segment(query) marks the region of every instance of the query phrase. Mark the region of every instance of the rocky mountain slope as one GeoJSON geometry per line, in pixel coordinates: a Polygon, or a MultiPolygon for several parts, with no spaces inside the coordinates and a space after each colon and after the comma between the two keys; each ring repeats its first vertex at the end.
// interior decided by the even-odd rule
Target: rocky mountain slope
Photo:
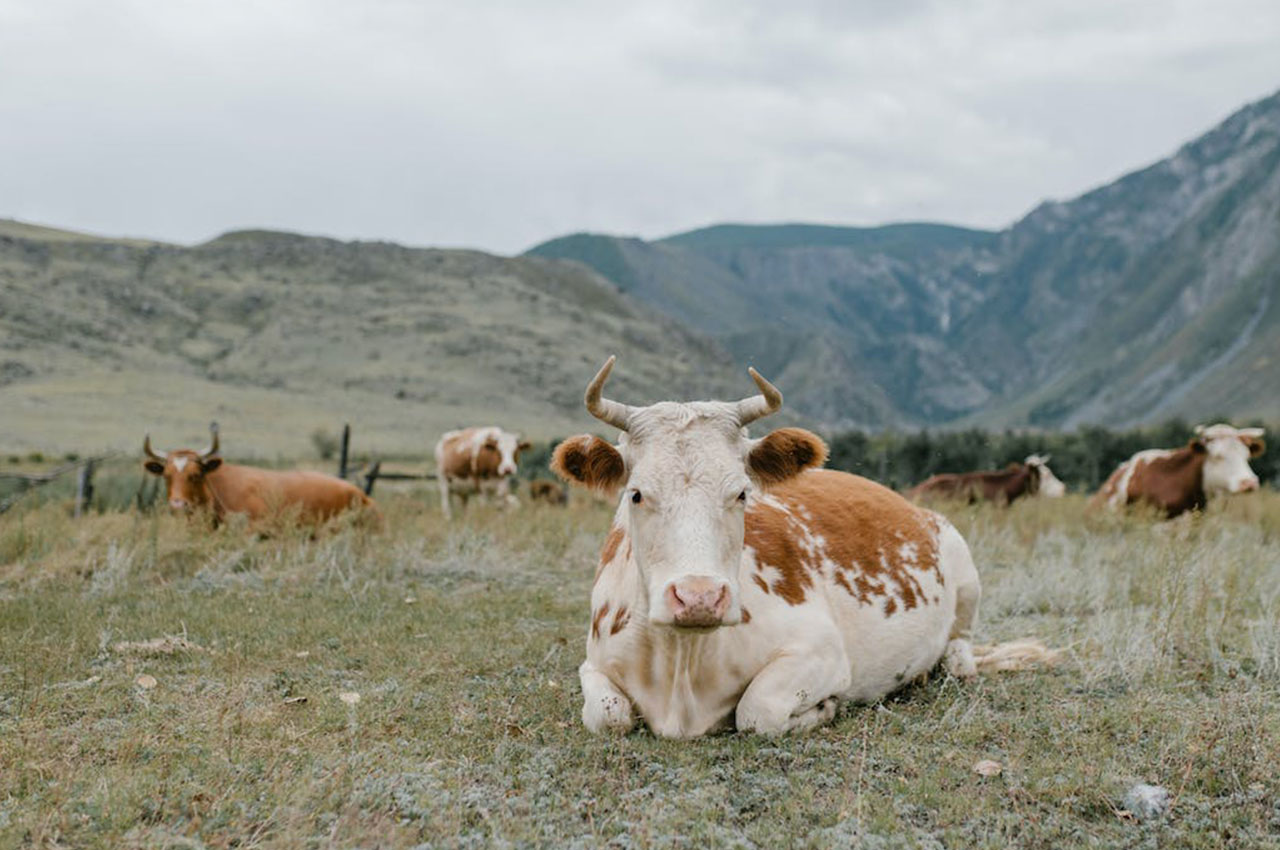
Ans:
{"type": "Polygon", "coordinates": [[[620,355],[612,390],[631,401],[750,392],[754,388],[720,349],[618,291],[614,285],[579,265],[538,258],[502,258],[475,252],[411,249],[384,243],[353,243],[261,231],[232,233],[195,247],[99,238],[6,221],[0,227],[0,451],[136,449],[146,429],[167,447],[204,440],[208,420],[219,419],[230,455],[307,454],[312,430],[353,423],[357,449],[426,454],[440,431],[463,424],[494,421],[542,438],[591,427],[580,398],[586,382],[610,352],[620,355]]]}
{"type": "Polygon", "coordinates": [[[799,410],[831,424],[888,425],[966,422],[1063,427],[1092,422],[1122,425],[1172,416],[1275,415],[1280,411],[1280,100],[1280,93],[1243,109],[1169,158],[1069,202],[1045,203],[1003,232],[985,232],[928,224],[849,228],[797,225],[712,227],[651,242],[582,233],[538,245],[529,254],[580,261],[616,282],[623,291],[717,338],[738,357],[758,363],[783,380],[799,410]]]}

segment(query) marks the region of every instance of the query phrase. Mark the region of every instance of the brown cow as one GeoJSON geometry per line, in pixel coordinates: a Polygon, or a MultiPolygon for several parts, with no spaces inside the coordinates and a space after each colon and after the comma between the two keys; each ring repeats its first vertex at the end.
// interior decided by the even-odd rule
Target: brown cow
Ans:
{"type": "Polygon", "coordinates": [[[1065,486],[1048,467],[1048,456],[1032,455],[1027,457],[1024,463],[1010,463],[1004,470],[937,474],[907,491],[906,496],[914,501],[933,498],[947,498],[967,501],[971,504],[980,501],[989,501],[1007,505],[1024,495],[1037,495],[1054,498],[1064,495],[1065,486]]]}
{"type": "Polygon", "coordinates": [[[450,493],[459,495],[465,505],[470,496],[477,495],[496,498],[510,507],[518,505],[518,501],[511,492],[509,479],[516,474],[519,454],[530,447],[530,443],[521,439],[519,435],[494,426],[487,426],[450,431],[441,436],[434,449],[442,511],[447,518],[451,516],[450,493]]]}
{"type": "Polygon", "coordinates": [[[538,479],[530,482],[530,497],[532,501],[541,502],[552,505],[566,505],[568,501],[568,494],[566,488],[557,482],[543,479],[538,479]]]}
{"type": "Polygon", "coordinates": [[[1171,518],[1186,511],[1204,509],[1209,497],[1219,494],[1251,492],[1258,489],[1259,481],[1248,464],[1248,458],[1260,456],[1265,450],[1262,428],[1236,428],[1222,423],[1209,426],[1196,426],[1194,438],[1185,446],[1175,449],[1150,449],[1138,452],[1118,466],[1091,500],[1091,506],[1118,510],[1132,503],[1143,503],[1154,506],[1171,518]]]}
{"type": "Polygon", "coordinates": [[[152,450],[148,433],[144,440],[144,468],[149,474],[164,477],[169,507],[176,513],[190,514],[209,509],[216,524],[230,514],[246,514],[251,521],[263,520],[280,511],[297,508],[301,522],[318,525],[351,507],[368,509],[378,526],[383,521],[375,503],[353,484],[334,477],[311,471],[280,471],[228,464],[217,455],[219,447],[218,430],[213,426],[211,447],[199,452],[185,449],[159,453],[152,450]]]}

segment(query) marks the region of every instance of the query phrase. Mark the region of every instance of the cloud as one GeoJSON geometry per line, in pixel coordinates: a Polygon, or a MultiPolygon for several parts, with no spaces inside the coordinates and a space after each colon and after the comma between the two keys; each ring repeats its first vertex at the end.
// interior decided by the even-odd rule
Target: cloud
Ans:
{"type": "Polygon", "coordinates": [[[542,239],[580,229],[655,236],[712,222],[800,220],[867,224],[912,218],[1001,227],[1045,197],[1068,197],[1164,155],[1244,103],[1280,87],[1280,8],[1269,2],[1013,2],[853,4],[824,0],[778,5],[758,0],[630,3],[546,2],[189,2],[0,0],[0,160],[0,213],[71,227],[194,242],[233,227],[264,226],[335,235],[516,251],[542,239]]]}

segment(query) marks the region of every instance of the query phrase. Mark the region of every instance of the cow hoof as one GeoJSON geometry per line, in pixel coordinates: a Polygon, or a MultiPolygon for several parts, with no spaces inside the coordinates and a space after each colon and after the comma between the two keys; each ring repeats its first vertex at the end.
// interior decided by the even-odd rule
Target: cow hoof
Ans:
{"type": "Polygon", "coordinates": [[[977,675],[977,668],[970,642],[962,639],[953,639],[948,644],[944,656],[944,668],[950,675],[963,679],[971,679],[977,675]]]}
{"type": "Polygon", "coordinates": [[[630,703],[624,698],[614,695],[610,695],[584,702],[582,717],[584,725],[590,732],[598,734],[610,732],[620,734],[628,733],[635,726],[630,703]]]}

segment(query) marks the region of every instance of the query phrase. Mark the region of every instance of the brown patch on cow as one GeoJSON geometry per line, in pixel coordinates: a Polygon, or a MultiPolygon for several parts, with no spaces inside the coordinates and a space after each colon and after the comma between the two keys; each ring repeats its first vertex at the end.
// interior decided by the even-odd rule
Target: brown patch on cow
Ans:
{"type": "Polygon", "coordinates": [[[934,498],[947,498],[967,501],[971,504],[982,500],[1007,505],[1024,495],[1035,494],[1039,488],[1039,469],[1020,463],[1011,463],[1004,470],[957,473],[945,473],[934,475],[907,491],[906,496],[913,501],[934,498]]]}
{"type": "Polygon", "coordinates": [[[582,435],[565,440],[556,447],[551,462],[551,470],[567,481],[580,484],[600,492],[612,492],[622,485],[626,479],[625,464],[621,455],[615,447],[600,438],[590,435],[582,435]]]}
{"type": "Polygon", "coordinates": [[[741,623],[746,624],[750,623],[752,618],[749,610],[742,606],[741,611],[741,623]]]}
{"type": "MultiPolygon", "coordinates": [[[[624,529],[619,526],[612,526],[602,547],[594,581],[598,581],[605,568],[614,561],[621,543],[626,536],[624,529]]],[[[626,558],[629,559],[631,554],[631,547],[628,539],[626,558]]]]}
{"type": "Polygon", "coordinates": [[[623,604],[616,612],[611,626],[609,631],[610,635],[615,635],[626,627],[629,621],[629,613],[627,607],[623,604]]]}
{"type": "Polygon", "coordinates": [[[1203,487],[1203,469],[1208,455],[1202,443],[1193,440],[1191,444],[1163,455],[1135,462],[1126,497],[1126,503],[1143,502],[1161,509],[1171,518],[1189,510],[1202,510],[1208,502],[1203,487]]]}
{"type": "Polygon", "coordinates": [[[897,603],[895,599],[891,598],[886,600],[884,607],[884,613],[886,617],[892,616],[897,610],[897,603]]]}
{"type": "Polygon", "coordinates": [[[1249,457],[1256,458],[1262,455],[1265,451],[1266,446],[1264,440],[1260,437],[1242,436],[1239,438],[1249,448],[1249,457]]]}
{"type": "Polygon", "coordinates": [[[811,470],[780,485],[772,494],[782,507],[761,500],[750,505],[746,519],[746,544],[754,550],[757,564],[770,566],[781,574],[770,589],[792,605],[803,603],[825,560],[835,564],[834,582],[861,602],[871,604],[880,599],[896,600],[893,610],[910,610],[928,602],[918,576],[929,573],[937,581],[942,582],[937,539],[939,528],[936,517],[911,505],[898,494],[864,478],[829,470],[811,470]]]}
{"type": "Polygon", "coordinates": [[[808,431],[797,428],[782,428],[769,433],[749,452],[747,464],[750,473],[763,487],[770,487],[792,478],[808,468],[821,466],[827,458],[827,446],[820,438],[808,431]]]}
{"type": "Polygon", "coordinates": [[[600,636],[600,628],[603,621],[607,615],[610,609],[610,603],[606,602],[593,614],[591,628],[591,637],[597,640],[600,636]]]}
{"type": "Polygon", "coordinates": [[[752,576],[754,583],[765,593],[770,594],[770,588],[768,583],[760,574],[757,573],[752,576]]]}
{"type": "Polygon", "coordinates": [[[442,439],[439,462],[440,466],[436,473],[452,480],[462,479],[483,480],[490,480],[498,477],[498,468],[501,462],[501,454],[494,439],[490,438],[477,447],[475,441],[479,427],[470,427],[450,434],[442,439]]]}

